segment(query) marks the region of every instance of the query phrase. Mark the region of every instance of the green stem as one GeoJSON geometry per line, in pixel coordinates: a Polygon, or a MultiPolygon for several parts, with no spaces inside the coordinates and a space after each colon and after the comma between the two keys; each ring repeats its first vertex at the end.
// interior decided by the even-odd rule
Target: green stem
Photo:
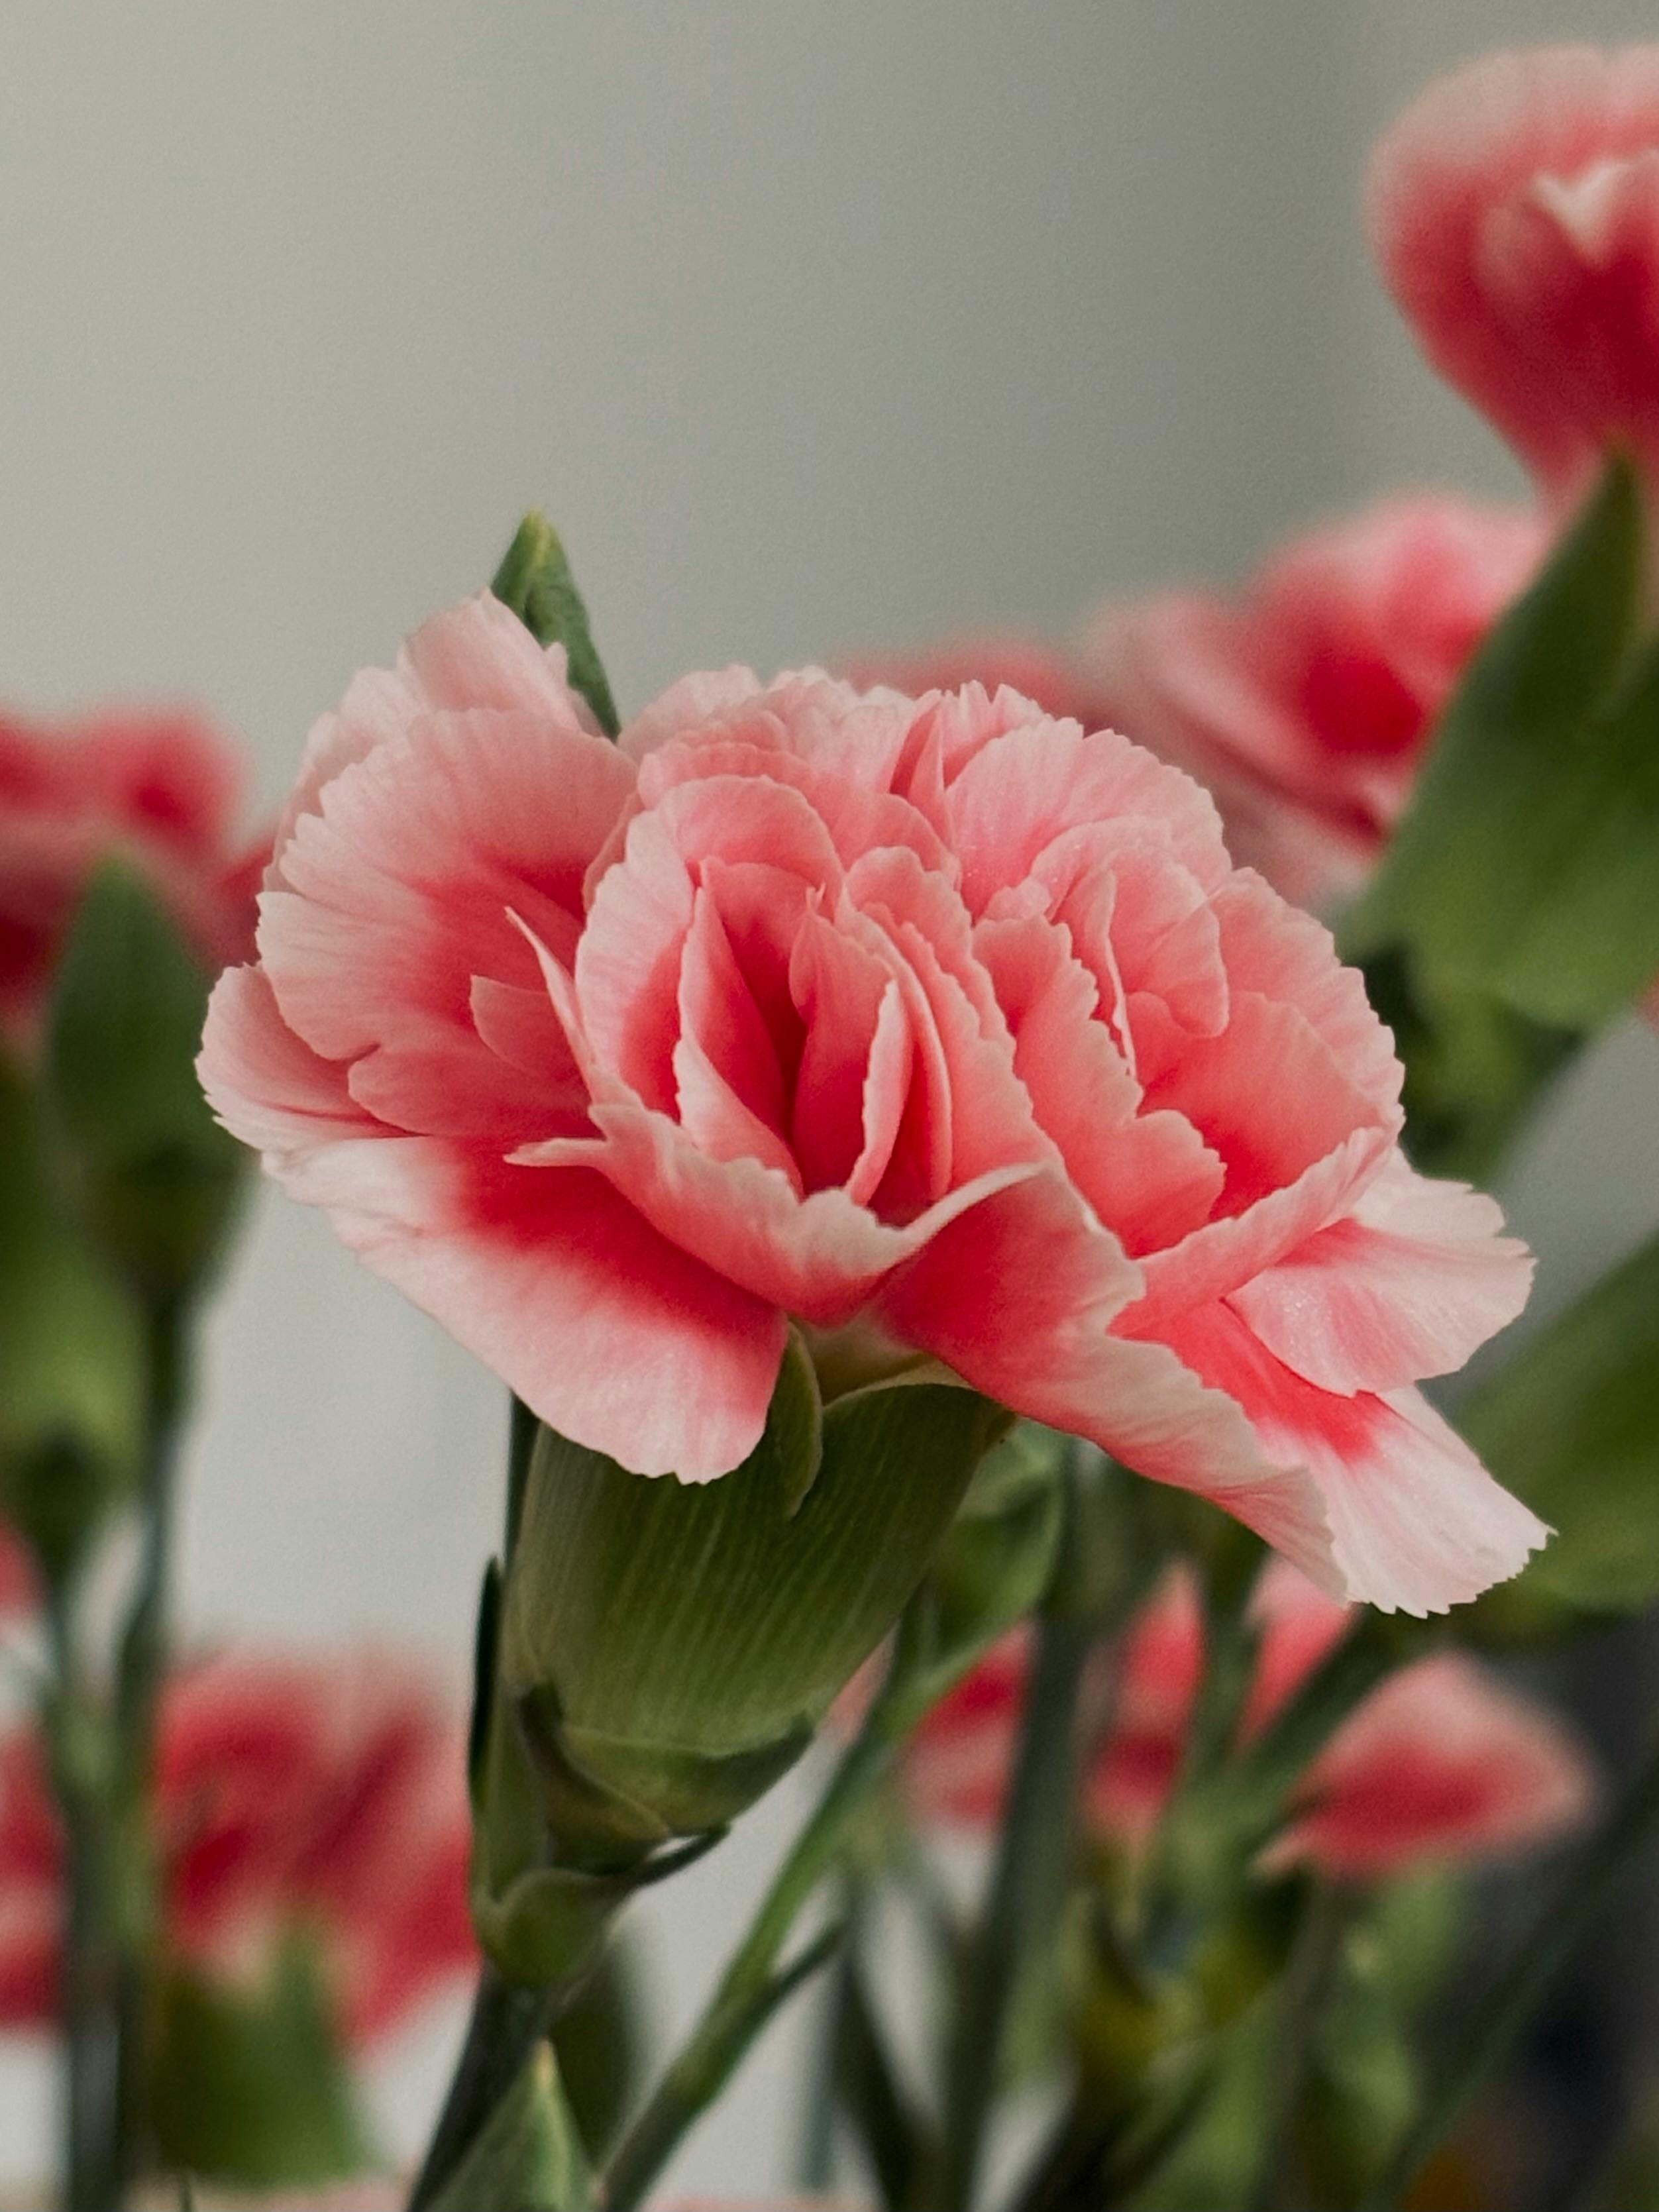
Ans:
{"type": "Polygon", "coordinates": [[[1363,2212],[1389,2212],[1404,2196],[1416,2174],[1468,2106],[1515,2047],[1553,1981],[1601,1917],[1639,1853],[1659,1832],[1659,1744],[1656,1746],[1600,1831],[1578,1854],[1511,1963],[1483,2001],[1437,2075],[1429,2100],[1404,2137],[1366,2203],[1363,2212]]]}
{"type": "Polygon", "coordinates": [[[884,1695],[873,1707],[858,1738],[843,1755],[822,1799],[775,1877],[748,1930],[699,2021],[617,2150],[606,2175],[604,2197],[609,2212],[633,2212],[690,2129],[714,2100],[781,1996],[795,1984],[795,1967],[777,1968],[781,1951],[804,1906],[842,1855],[851,1823],[889,1769],[904,1735],[896,1709],[884,1695]]]}
{"type": "Polygon", "coordinates": [[[1022,1961],[1030,1957],[1060,1889],[1069,1850],[1078,1700],[1085,1662],[1099,1632],[1094,1620],[1059,1614],[1039,1618],[1036,1649],[1025,1701],[1021,1735],[986,1905],[970,1943],[948,2057],[942,2142],[928,2201],[936,2212],[964,2212],[972,2201],[997,2079],[1009,2007],[1022,1961]]]}
{"type": "Polygon", "coordinates": [[[64,1833],[65,1910],[61,1969],[62,2065],[62,2172],[65,2212],[113,2212],[121,2195],[115,1958],[108,1914],[107,1825],[95,1743],[95,1722],[86,1701],[70,1589],[55,1581],[46,1601],[55,1678],[43,1705],[42,1720],[56,1803],[64,1833]]]}
{"type": "Polygon", "coordinates": [[[557,1991],[527,1988],[508,1983],[487,1961],[482,1969],[462,2051],[432,2141],[409,2200],[409,2212],[420,2212],[437,2197],[504,2095],[515,2081],[532,2048],[548,2031],[556,2007],[557,1991]]]}
{"type": "MultiPolygon", "coordinates": [[[[502,2097],[515,2082],[532,2048],[550,2027],[564,1991],[557,1988],[531,1988],[507,1981],[486,1959],[481,1966],[467,2030],[436,2125],[409,2200],[410,2212],[418,2212],[440,2193],[502,2097]]],[[[510,1400],[503,1545],[502,1575],[516,1548],[529,1473],[539,1424],[535,1415],[515,1394],[510,1400]]]]}
{"type": "Polygon", "coordinates": [[[839,2103],[837,2072],[846,2018],[851,2002],[859,1934],[862,1914],[862,1883],[849,1876],[842,1886],[847,1938],[822,1999],[819,2018],[814,2022],[813,2043],[805,2087],[798,2179],[803,2196],[825,2195],[832,2187],[836,2162],[836,2133],[839,2103]]]}
{"type": "Polygon", "coordinates": [[[1309,2081],[1316,2038],[1330,2001],[1353,1900],[1347,1893],[1322,1882],[1309,1900],[1278,1997],[1273,2071],[1255,2186],[1249,2201],[1250,2212],[1273,2212],[1288,2200],[1297,2161],[1297,2124],[1309,2081]]]}
{"type": "Polygon", "coordinates": [[[150,1819],[158,1717],[170,1653],[168,1615],[177,1499],[179,1453],[186,1398],[184,1316],[179,1304],[169,1301],[153,1310],[149,1323],[149,1389],[145,1449],[140,1486],[141,1551],[133,1596],[118,1644],[115,1691],[115,1832],[131,1861],[123,1869],[128,1911],[117,1934],[117,2038],[118,2166],[124,2184],[137,2177],[146,2153],[145,2083],[149,2069],[157,1951],[161,1938],[159,1886],[150,1819]]]}

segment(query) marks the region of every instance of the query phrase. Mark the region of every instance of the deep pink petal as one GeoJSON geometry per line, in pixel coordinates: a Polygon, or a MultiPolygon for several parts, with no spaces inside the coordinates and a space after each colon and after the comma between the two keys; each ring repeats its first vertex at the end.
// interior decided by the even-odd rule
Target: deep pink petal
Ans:
{"type": "Polygon", "coordinates": [[[1307,1857],[1339,1879],[1376,1879],[1428,1861],[1465,1863],[1494,1857],[1557,1840],[1585,1820],[1599,1792],[1585,1749],[1546,1708],[1514,1691],[1462,1653],[1443,1653],[1419,1662],[1387,1681],[1340,1732],[1310,1778],[1310,1808],[1287,1839],[1282,1856],[1307,1857]]]}
{"type": "Polygon", "coordinates": [[[550,1426],[641,1473],[705,1480],[738,1466],[759,1440],[787,1331],[783,1315],[654,1230],[605,1176],[575,1169],[520,1168],[468,1159],[436,1140],[410,1138],[328,1146],[278,1171],[295,1196],[326,1207],[343,1242],[489,1366],[550,1426]]]}

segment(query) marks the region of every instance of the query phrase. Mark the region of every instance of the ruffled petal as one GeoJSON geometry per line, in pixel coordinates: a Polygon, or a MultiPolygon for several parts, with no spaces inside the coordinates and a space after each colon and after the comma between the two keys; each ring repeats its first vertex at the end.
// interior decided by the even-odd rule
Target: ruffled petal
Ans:
{"type": "Polygon", "coordinates": [[[1517,1316],[1529,1295],[1534,1263],[1523,1243],[1500,1235],[1503,1218],[1497,1203],[1459,1183],[1436,1183],[1416,1175],[1397,1154],[1355,1206],[1352,1218],[1334,1222],[1231,1291],[1230,1303],[1273,1356],[1309,1381],[1340,1394],[1387,1389],[1460,1369],[1483,1342],[1517,1316]]]}
{"type": "MultiPolygon", "coordinates": [[[[1312,1571],[1312,1578],[1332,1595],[1419,1615],[1443,1611],[1517,1572],[1550,1533],[1535,1515],[1493,1481],[1468,1447],[1415,1390],[1341,1395],[1317,1389],[1272,1356],[1227,1304],[1215,1304],[1188,1315],[1166,1334],[1188,1367],[1243,1408],[1266,1456],[1280,1467],[1300,1467],[1316,1490],[1329,1535],[1331,1571],[1312,1571]]],[[[1308,1563],[1279,1544],[1298,1566],[1308,1563]]]]}

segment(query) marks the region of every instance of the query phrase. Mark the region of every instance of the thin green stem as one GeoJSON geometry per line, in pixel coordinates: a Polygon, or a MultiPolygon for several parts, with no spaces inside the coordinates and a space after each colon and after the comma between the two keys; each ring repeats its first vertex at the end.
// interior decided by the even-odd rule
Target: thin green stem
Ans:
{"type": "Polygon", "coordinates": [[[927,2197],[934,2212],[964,2212],[973,2199],[1004,2042],[1007,2016],[1021,1962],[1030,1956],[1059,1894],[1070,1847],[1079,1696],[1085,1663],[1098,1632],[1094,1620],[1062,1615],[1041,1617],[1016,1759],[987,1901],[970,1943],[947,2062],[944,2124],[939,2162],[927,2197]]]}
{"type": "Polygon", "coordinates": [[[1606,1910],[1637,1856],[1659,1833],[1659,1745],[1656,1745],[1598,1832],[1575,1858],[1512,1961],[1489,1992],[1447,2056],[1425,2105],[1405,2135],[1377,2185],[1365,2201],[1364,2212],[1388,2212],[1401,2201],[1418,2172],[1468,2105],[1515,2047],[1550,1985],[1606,1910]]]}
{"type": "Polygon", "coordinates": [[[1321,1883],[1309,1899],[1289,1964],[1279,1990],[1271,2086],[1255,2185],[1249,2201],[1249,2212],[1273,2212],[1287,2200],[1297,2164],[1297,2126],[1309,2084],[1316,2039],[1330,2001],[1352,1907],[1352,1895],[1333,1886],[1321,1883]]]}
{"type": "Polygon", "coordinates": [[[409,2198],[409,2212],[421,2212],[438,2197],[552,2021],[557,1992],[513,1985],[486,1962],[482,1969],[461,2053],[432,2141],[409,2198]]]}
{"type": "Polygon", "coordinates": [[[846,2015],[853,1997],[853,1985],[862,1909],[862,1882],[849,1875],[842,1884],[847,1939],[821,2000],[818,2018],[814,2021],[812,2045],[805,2090],[798,2180],[803,2195],[821,2195],[830,2190],[834,2177],[838,2094],[837,2058],[842,2043],[846,2015]]]}
{"type": "Polygon", "coordinates": [[[149,1316],[149,1391],[145,1449],[139,1495],[141,1549],[132,1598],[118,1643],[115,1689],[115,1833],[125,1855],[123,1890],[127,1906],[116,1934],[118,2157],[124,2183],[137,2177],[147,2152],[144,2085],[149,2069],[160,1929],[160,1899],[150,1820],[158,1715],[170,1653],[169,1604],[176,1520],[179,1456],[186,1398],[184,1315],[176,1303],[158,1306],[149,1316]]]}
{"type": "Polygon", "coordinates": [[[42,1722],[53,1790],[64,1838],[65,1912],[61,1966],[62,2064],[62,2173],[65,2212],[114,2212],[121,2196],[115,1955],[109,1922],[108,1826],[93,1714],[86,1699],[70,1589],[56,1581],[48,1592],[47,1613],[55,1677],[42,1707],[42,1722]]]}
{"type": "Polygon", "coordinates": [[[827,1790],[771,1883],[748,1930],[696,2027],[625,2136],[607,2172],[604,2196],[610,2212],[633,2212],[684,2136],[716,2098],[775,2006],[778,1991],[793,1971],[777,1963],[803,1907],[842,1856],[848,1828],[893,1761],[904,1732],[885,1696],[877,1700],[858,1738],[842,1756],[827,1790]]]}

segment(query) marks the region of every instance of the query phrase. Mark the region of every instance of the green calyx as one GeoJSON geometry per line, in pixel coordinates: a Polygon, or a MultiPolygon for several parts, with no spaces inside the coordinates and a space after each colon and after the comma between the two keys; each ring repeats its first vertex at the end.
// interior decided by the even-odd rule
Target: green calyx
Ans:
{"type": "Polygon", "coordinates": [[[740,1468],[706,1486],[642,1478],[545,1430],[535,1451],[501,1625],[498,1679],[536,1772],[544,1812],[564,1856],[592,1867],[638,1860],[659,1844],[722,1827],[762,1794],[800,1755],[834,1698],[892,1626],[944,1540],[981,1455],[1006,1418],[975,1394],[942,1381],[872,1386],[823,1406],[805,1348],[792,1335],[761,1443],[740,1468]]]}

